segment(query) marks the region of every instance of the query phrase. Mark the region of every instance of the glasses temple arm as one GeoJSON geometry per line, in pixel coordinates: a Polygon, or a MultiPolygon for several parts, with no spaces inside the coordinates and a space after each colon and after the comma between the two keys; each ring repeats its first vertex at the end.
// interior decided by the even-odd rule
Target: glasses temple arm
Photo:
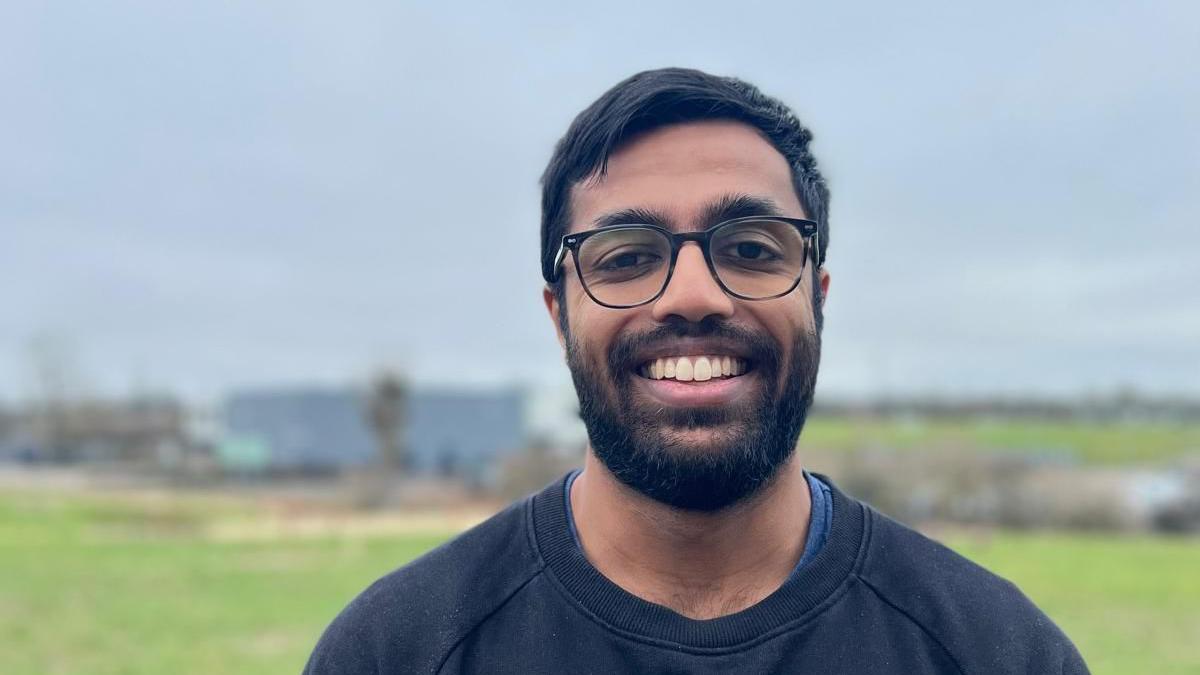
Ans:
{"type": "Polygon", "coordinates": [[[554,282],[558,280],[561,266],[565,258],[566,250],[565,242],[562,242],[554,258],[551,270],[551,277],[550,281],[554,282]]]}

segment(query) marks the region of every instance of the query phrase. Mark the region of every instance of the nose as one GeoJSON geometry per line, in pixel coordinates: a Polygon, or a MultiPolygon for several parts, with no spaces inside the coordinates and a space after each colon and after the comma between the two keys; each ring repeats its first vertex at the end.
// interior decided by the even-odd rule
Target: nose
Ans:
{"type": "Polygon", "coordinates": [[[653,304],[652,316],[657,321],[665,323],[670,316],[678,316],[689,322],[698,323],[711,315],[727,319],[732,316],[734,309],[733,301],[716,282],[711,273],[699,245],[694,242],[687,242],[680,248],[671,279],[663,293],[653,304]]]}

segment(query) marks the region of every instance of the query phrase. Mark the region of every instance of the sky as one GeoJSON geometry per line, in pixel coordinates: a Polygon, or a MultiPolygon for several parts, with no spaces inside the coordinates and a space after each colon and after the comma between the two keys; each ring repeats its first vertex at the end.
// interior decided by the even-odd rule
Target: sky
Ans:
{"type": "Polygon", "coordinates": [[[816,135],[813,147],[832,188],[829,298],[818,396],[1096,394],[1129,387],[1151,394],[1200,395],[1200,5],[1194,2],[806,3],[337,3],[207,2],[3,3],[0,13],[0,404],[38,393],[37,363],[54,362],[72,388],[99,396],[168,391],[194,401],[213,401],[240,387],[360,383],[379,367],[399,368],[417,383],[569,390],[569,379],[542,300],[538,261],[539,175],[573,116],[618,80],[644,69],[678,64],[743,77],[790,104],[816,135]]]}

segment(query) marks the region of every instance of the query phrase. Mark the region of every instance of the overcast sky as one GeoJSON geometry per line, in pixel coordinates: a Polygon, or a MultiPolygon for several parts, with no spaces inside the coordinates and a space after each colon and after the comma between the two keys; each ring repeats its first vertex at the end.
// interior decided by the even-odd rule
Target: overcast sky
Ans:
{"type": "Polygon", "coordinates": [[[164,389],[206,401],[238,386],[357,381],[378,364],[400,365],[420,382],[563,386],[566,373],[539,295],[537,177],[573,115],[619,79],[646,68],[680,64],[745,77],[792,105],[816,134],[815,150],[833,189],[830,293],[820,389],[839,395],[915,392],[1080,394],[1130,386],[1152,393],[1200,393],[1200,2],[829,3],[766,2],[608,3],[299,3],[289,2],[3,3],[0,21],[0,403],[32,392],[30,344],[52,342],[80,385],[100,394],[164,389]]]}

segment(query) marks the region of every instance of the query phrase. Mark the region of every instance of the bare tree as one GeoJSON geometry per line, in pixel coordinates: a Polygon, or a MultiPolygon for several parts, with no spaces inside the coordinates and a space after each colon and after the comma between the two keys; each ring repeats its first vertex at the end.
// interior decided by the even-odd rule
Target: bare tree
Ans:
{"type": "Polygon", "coordinates": [[[78,394],[77,370],[67,343],[59,337],[49,333],[41,333],[32,337],[28,343],[27,352],[34,389],[32,400],[36,423],[36,432],[53,461],[65,461],[72,458],[74,451],[71,435],[70,407],[73,396],[78,394]]]}
{"type": "Polygon", "coordinates": [[[369,422],[375,435],[380,461],[388,472],[394,474],[402,472],[406,468],[408,459],[403,437],[406,423],[405,407],[407,402],[408,388],[404,380],[394,372],[385,370],[378,373],[374,378],[369,389],[367,410],[369,422]]]}

